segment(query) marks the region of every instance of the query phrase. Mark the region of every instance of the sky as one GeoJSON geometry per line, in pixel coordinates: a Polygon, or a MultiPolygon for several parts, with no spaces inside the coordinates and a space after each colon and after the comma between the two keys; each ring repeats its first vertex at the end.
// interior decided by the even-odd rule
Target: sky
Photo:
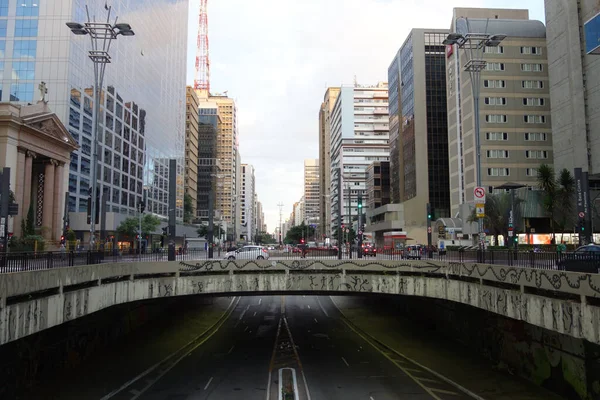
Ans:
{"type": "MultiPolygon", "coordinates": [[[[372,84],[387,80],[387,68],[412,28],[449,28],[453,7],[522,8],[530,9],[530,18],[544,22],[544,0],[464,0],[456,3],[442,0],[208,0],[208,13],[211,83],[211,93],[227,92],[237,102],[241,161],[255,166],[257,195],[263,205],[268,231],[272,233],[279,224],[279,203],[283,203],[283,222],[290,216],[293,204],[303,196],[303,160],[318,157],[318,113],[326,87],[353,83],[355,76],[358,84],[372,84]]],[[[199,0],[190,0],[187,83],[193,84],[195,69],[199,0]]]]}

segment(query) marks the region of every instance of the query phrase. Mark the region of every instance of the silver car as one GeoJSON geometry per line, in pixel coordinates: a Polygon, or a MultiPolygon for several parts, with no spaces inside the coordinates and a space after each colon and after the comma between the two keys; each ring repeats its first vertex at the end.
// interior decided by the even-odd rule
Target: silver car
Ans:
{"type": "Polygon", "coordinates": [[[260,260],[265,259],[269,259],[269,254],[267,249],[261,246],[249,245],[233,251],[225,253],[224,259],[232,260],[239,259],[256,259],[260,260]]]}

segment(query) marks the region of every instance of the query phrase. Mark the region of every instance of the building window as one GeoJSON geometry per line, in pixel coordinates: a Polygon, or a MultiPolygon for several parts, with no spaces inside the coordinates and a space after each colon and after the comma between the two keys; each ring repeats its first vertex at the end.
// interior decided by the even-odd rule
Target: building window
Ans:
{"type": "Polygon", "coordinates": [[[527,168],[526,171],[526,176],[537,176],[537,169],[535,168],[527,168]]]}
{"type": "Polygon", "coordinates": [[[504,88],[506,87],[506,83],[505,80],[484,80],[484,87],[489,88],[504,88]]]}
{"type": "Polygon", "coordinates": [[[526,158],[531,159],[547,159],[548,157],[548,152],[544,150],[527,150],[529,151],[525,151],[526,158]]]}
{"type": "Polygon", "coordinates": [[[546,121],[546,119],[544,115],[525,115],[524,118],[524,122],[527,123],[539,124],[547,122],[546,121]]]}
{"type": "Polygon", "coordinates": [[[509,152],[506,150],[487,150],[487,157],[490,158],[509,158],[509,152]]]}
{"type": "Polygon", "coordinates": [[[34,83],[18,83],[16,84],[11,84],[10,101],[21,102],[33,102],[34,83]]]}
{"type": "Polygon", "coordinates": [[[521,54],[527,54],[542,55],[542,47],[530,46],[522,46],[524,47],[520,47],[520,50],[521,54]]]}
{"type": "Polygon", "coordinates": [[[547,139],[547,134],[545,133],[539,132],[535,132],[533,133],[525,133],[524,136],[526,141],[546,141],[547,139]]]}
{"type": "Polygon", "coordinates": [[[0,37],[6,37],[7,33],[7,21],[5,18],[4,20],[0,20],[0,37]]]}
{"type": "Polygon", "coordinates": [[[527,72],[542,72],[543,70],[543,65],[538,63],[525,63],[521,64],[521,70],[527,72]]]}
{"type": "Polygon", "coordinates": [[[17,0],[17,16],[24,16],[28,17],[35,16],[39,16],[39,0],[17,0]]]}
{"type": "Polygon", "coordinates": [[[503,54],[504,52],[504,47],[502,46],[485,46],[484,49],[484,53],[489,54],[503,54]]]}
{"type": "Polygon", "coordinates": [[[505,65],[504,63],[492,62],[487,62],[486,65],[486,71],[504,71],[505,69],[505,65]]]}
{"type": "Polygon", "coordinates": [[[507,168],[488,168],[488,176],[509,176],[509,169],[507,168]]]}
{"type": "Polygon", "coordinates": [[[506,115],[496,114],[489,114],[491,115],[486,115],[486,122],[491,123],[506,123],[507,121],[507,117],[506,115]]]}
{"type": "Polygon", "coordinates": [[[35,63],[27,61],[16,61],[12,63],[13,67],[13,74],[12,78],[15,80],[33,80],[35,72],[35,63]]]}
{"type": "Polygon", "coordinates": [[[15,37],[36,37],[38,32],[38,20],[32,19],[19,19],[15,21],[15,37]]]}
{"type": "Polygon", "coordinates": [[[15,40],[14,43],[13,58],[24,58],[35,59],[36,55],[37,41],[35,40],[15,40]]]}
{"type": "Polygon", "coordinates": [[[498,106],[507,104],[507,98],[501,97],[485,97],[484,101],[486,105],[498,105],[498,106]]]}
{"type": "Polygon", "coordinates": [[[486,138],[487,140],[500,141],[504,141],[508,140],[508,133],[504,132],[487,132],[486,134],[486,138]]]}
{"type": "Polygon", "coordinates": [[[543,106],[545,103],[545,99],[543,98],[523,98],[523,105],[530,106],[543,106]]]}
{"type": "Polygon", "coordinates": [[[0,0],[0,16],[8,16],[9,0],[0,0]]]}
{"type": "Polygon", "coordinates": [[[522,83],[522,88],[529,89],[542,89],[544,86],[543,81],[531,80],[523,80],[522,83]]]}

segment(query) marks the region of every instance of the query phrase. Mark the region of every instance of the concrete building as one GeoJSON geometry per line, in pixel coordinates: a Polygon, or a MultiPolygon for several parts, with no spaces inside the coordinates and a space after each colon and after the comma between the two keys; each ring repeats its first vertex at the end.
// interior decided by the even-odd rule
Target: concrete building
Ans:
{"type": "Polygon", "coordinates": [[[235,175],[235,182],[236,186],[235,193],[236,193],[233,199],[234,203],[235,217],[233,227],[233,235],[236,241],[239,240],[243,240],[244,238],[241,233],[242,231],[242,224],[241,220],[243,207],[242,209],[241,202],[243,198],[241,193],[242,185],[242,171],[241,156],[239,151],[236,152],[235,175]]]}
{"type": "Polygon", "coordinates": [[[321,223],[319,212],[320,196],[319,185],[320,181],[319,176],[319,169],[320,165],[318,159],[304,159],[304,197],[305,201],[304,212],[304,222],[309,225],[314,225],[318,228],[321,223]]]}
{"type": "Polygon", "coordinates": [[[216,194],[216,209],[219,210],[222,217],[227,224],[228,230],[228,240],[233,241],[238,236],[239,228],[239,209],[238,205],[239,183],[239,143],[237,119],[237,109],[234,100],[224,95],[212,95],[208,98],[216,103],[221,123],[219,124],[216,146],[216,157],[221,166],[221,172],[217,178],[218,180],[216,194]]]}
{"type": "Polygon", "coordinates": [[[331,152],[330,148],[331,142],[331,127],[330,122],[332,110],[338,95],[340,91],[340,87],[330,87],[325,91],[324,99],[319,111],[319,190],[320,194],[319,205],[319,218],[320,224],[319,231],[321,235],[329,235],[331,231],[331,208],[330,204],[331,176],[331,152]]]}
{"type": "Polygon", "coordinates": [[[400,51],[399,49],[388,69],[388,84],[389,106],[389,133],[390,155],[390,199],[392,203],[400,203],[400,176],[402,175],[400,161],[400,151],[399,147],[400,133],[400,111],[401,99],[400,94],[402,86],[402,81],[400,78],[400,51]]]}
{"type": "Polygon", "coordinates": [[[578,167],[589,173],[591,188],[599,188],[600,182],[600,117],[600,59],[597,39],[599,31],[598,24],[600,9],[600,3],[591,1],[571,2],[555,0],[545,0],[545,12],[547,28],[547,51],[542,54],[534,54],[529,57],[545,59],[547,53],[551,105],[554,161],[556,171],[565,168],[571,171],[578,167]]]}
{"type": "Polygon", "coordinates": [[[257,200],[256,203],[256,226],[258,230],[259,233],[266,232],[267,232],[264,225],[264,216],[263,207],[261,202],[257,200]]]}
{"type": "Polygon", "coordinates": [[[255,207],[254,201],[256,196],[255,187],[255,174],[254,167],[249,164],[241,164],[242,177],[241,180],[240,206],[241,210],[241,228],[240,235],[243,235],[246,242],[251,243],[256,232],[255,231],[254,215],[255,207]]]}
{"type": "Polygon", "coordinates": [[[207,225],[209,218],[209,203],[210,197],[212,197],[213,211],[213,218],[220,219],[221,215],[220,210],[217,205],[217,183],[220,182],[218,178],[222,173],[220,160],[217,157],[217,139],[219,126],[222,122],[220,115],[218,113],[218,105],[207,97],[200,97],[199,110],[198,108],[199,117],[198,140],[199,145],[198,154],[198,182],[197,197],[196,220],[201,223],[207,225]]]}
{"type": "MultiPolygon", "coordinates": [[[[199,99],[195,91],[191,86],[186,86],[186,114],[185,147],[185,155],[184,174],[185,178],[184,183],[184,194],[191,198],[194,211],[191,218],[194,219],[196,212],[198,200],[198,171],[199,149],[199,99]]],[[[191,220],[184,222],[192,222],[191,220]]]]}
{"type": "Polygon", "coordinates": [[[345,86],[341,88],[333,107],[330,118],[331,178],[329,203],[331,211],[331,221],[332,233],[337,229],[339,208],[341,206],[343,216],[342,221],[347,225],[351,223],[349,214],[357,216],[357,201],[359,192],[363,197],[363,204],[368,203],[366,188],[366,168],[374,161],[389,161],[389,137],[388,94],[387,83],[380,83],[372,86],[363,85],[345,86]],[[342,181],[343,193],[338,193],[338,179],[340,167],[342,171],[342,181]]]}
{"type": "Polygon", "coordinates": [[[175,158],[179,164],[176,216],[179,222],[183,217],[183,173],[185,138],[185,64],[187,36],[187,0],[148,0],[140,9],[139,4],[124,0],[111,1],[113,21],[116,11],[120,22],[129,22],[136,33],[134,39],[121,36],[110,47],[111,62],[107,67],[101,94],[102,116],[98,146],[97,177],[91,178],[93,114],[94,68],[88,55],[91,45],[89,37],[75,35],[64,25],[66,21],[85,22],[87,5],[91,16],[104,21],[108,13],[103,2],[75,2],[71,0],[2,2],[1,11],[5,29],[2,40],[4,77],[2,83],[3,89],[0,100],[21,103],[34,103],[38,100],[37,87],[42,80],[46,83],[48,104],[81,147],[72,153],[60,192],[64,195],[68,192],[68,209],[71,215],[71,226],[83,243],[88,243],[89,226],[86,219],[91,180],[96,182],[107,203],[106,229],[113,232],[125,216],[136,215],[136,206],[142,198],[143,186],[149,186],[147,211],[164,217],[168,216],[168,174],[156,174],[158,170],[168,170],[168,159],[175,158]],[[157,11],[161,16],[161,24],[156,23],[157,11]],[[149,49],[162,49],[150,53],[149,49]]]}
{"type": "Polygon", "coordinates": [[[390,203],[390,162],[375,161],[367,169],[367,196],[368,200],[367,205],[368,209],[375,209],[390,203]]]}
{"type": "Polygon", "coordinates": [[[403,228],[418,243],[427,243],[427,221],[426,204],[431,203],[436,218],[450,216],[450,193],[448,167],[448,139],[446,113],[445,46],[441,43],[448,36],[449,30],[431,29],[412,29],[387,71],[393,76],[393,67],[397,67],[395,80],[401,83],[399,92],[395,94],[399,99],[396,115],[390,115],[390,122],[398,131],[395,148],[398,153],[394,168],[400,171],[397,181],[398,199],[403,206],[405,220],[403,228]]]}
{"type": "Polygon", "coordinates": [[[293,226],[298,226],[305,222],[304,218],[305,200],[303,195],[299,202],[294,203],[293,210],[293,226]]]}
{"type": "MultiPolygon", "coordinates": [[[[58,242],[64,231],[65,204],[64,179],[68,171],[67,166],[72,154],[78,147],[76,141],[43,100],[34,105],[22,105],[6,103],[0,103],[0,168],[10,168],[10,186],[19,209],[19,213],[12,218],[12,224],[8,221],[8,231],[18,237],[22,236],[21,224],[28,214],[28,210],[32,207],[34,219],[32,223],[35,229],[39,229],[46,240],[58,242]]],[[[49,246],[51,250],[55,246],[49,246]]]]}
{"type": "MultiPolygon", "coordinates": [[[[486,68],[481,72],[480,107],[481,182],[488,191],[507,182],[513,182],[529,186],[536,186],[537,167],[543,163],[553,164],[552,148],[553,138],[551,127],[549,86],[546,44],[546,30],[542,22],[529,20],[528,10],[454,8],[451,31],[510,35],[497,47],[485,47],[483,58],[487,63],[486,68]]],[[[455,45],[446,48],[448,130],[451,200],[451,215],[456,216],[462,203],[473,203],[473,192],[476,185],[476,154],[473,115],[473,98],[469,73],[464,70],[467,59],[466,51],[455,45]]]]}

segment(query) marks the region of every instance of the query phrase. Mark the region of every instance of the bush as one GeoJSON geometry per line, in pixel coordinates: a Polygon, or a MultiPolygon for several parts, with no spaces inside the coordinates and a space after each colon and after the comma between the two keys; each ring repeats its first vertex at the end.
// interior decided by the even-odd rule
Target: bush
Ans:
{"type": "Polygon", "coordinates": [[[9,243],[9,248],[11,252],[27,252],[36,251],[43,252],[45,249],[45,241],[43,237],[39,235],[28,235],[22,238],[18,238],[12,237],[9,243]],[[37,250],[36,248],[36,241],[37,243],[37,250]]]}

